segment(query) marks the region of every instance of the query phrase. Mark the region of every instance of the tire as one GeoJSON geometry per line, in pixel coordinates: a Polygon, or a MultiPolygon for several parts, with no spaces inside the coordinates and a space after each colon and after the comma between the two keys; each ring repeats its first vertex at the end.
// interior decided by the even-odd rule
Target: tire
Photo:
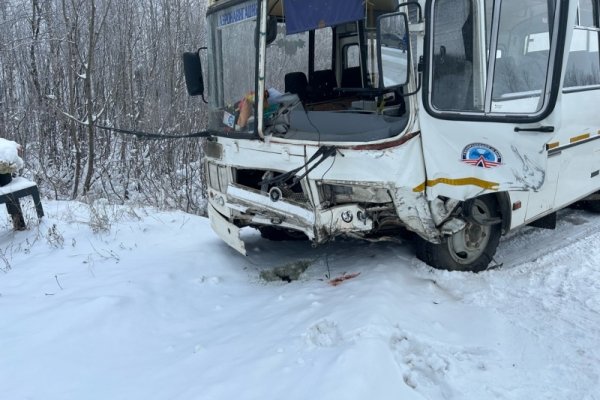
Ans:
{"type": "Polygon", "coordinates": [[[273,241],[299,241],[308,240],[308,238],[305,234],[301,232],[288,229],[271,226],[262,226],[257,229],[261,232],[261,237],[273,241]]]}
{"type": "MultiPolygon", "coordinates": [[[[452,271],[464,271],[479,272],[487,269],[497,249],[501,234],[501,224],[479,224],[471,217],[464,229],[443,240],[440,244],[431,243],[421,238],[417,238],[417,257],[434,268],[452,271]]],[[[473,206],[472,213],[476,215],[480,221],[496,219],[500,216],[495,198],[491,196],[485,196],[476,199],[472,202],[473,206]]]]}

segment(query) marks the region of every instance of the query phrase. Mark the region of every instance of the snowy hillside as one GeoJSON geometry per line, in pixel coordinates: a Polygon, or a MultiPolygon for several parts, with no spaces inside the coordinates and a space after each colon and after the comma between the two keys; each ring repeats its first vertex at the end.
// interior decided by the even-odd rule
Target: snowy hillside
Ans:
{"type": "Polygon", "coordinates": [[[283,244],[265,241],[252,231],[245,232],[250,257],[244,258],[221,242],[212,232],[206,219],[182,213],[113,207],[99,202],[92,208],[73,202],[45,202],[46,217],[39,224],[29,216],[27,232],[13,232],[3,213],[0,240],[0,398],[9,400],[124,399],[304,400],[309,399],[600,399],[600,217],[573,209],[562,212],[556,232],[523,228],[502,241],[496,260],[504,266],[479,274],[439,272],[416,260],[411,244],[371,244],[343,240],[315,249],[301,242],[283,244]],[[303,260],[310,264],[297,282],[266,282],[259,277],[267,270],[303,260]],[[335,286],[328,279],[360,274],[335,286]]]}

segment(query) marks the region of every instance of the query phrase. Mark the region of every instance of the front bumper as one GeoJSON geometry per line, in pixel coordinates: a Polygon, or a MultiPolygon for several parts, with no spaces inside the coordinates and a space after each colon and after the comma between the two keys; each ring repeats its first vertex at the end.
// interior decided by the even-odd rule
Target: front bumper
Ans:
{"type": "Polygon", "coordinates": [[[226,199],[225,201],[219,200],[211,200],[209,206],[209,216],[214,231],[228,244],[242,254],[246,254],[244,243],[240,237],[240,228],[232,223],[233,219],[241,225],[260,226],[271,226],[303,232],[309,239],[317,243],[322,243],[333,237],[344,234],[358,234],[373,231],[373,221],[367,217],[367,211],[355,204],[342,205],[324,210],[312,209],[284,200],[272,201],[268,194],[234,184],[228,184],[227,193],[223,194],[211,190],[211,199],[226,199]]]}

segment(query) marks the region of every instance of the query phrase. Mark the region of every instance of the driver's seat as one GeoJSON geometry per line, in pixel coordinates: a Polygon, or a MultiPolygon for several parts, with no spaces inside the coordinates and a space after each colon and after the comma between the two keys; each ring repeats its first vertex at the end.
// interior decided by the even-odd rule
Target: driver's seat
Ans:
{"type": "Polygon", "coordinates": [[[306,75],[302,72],[292,72],[285,75],[285,92],[297,94],[300,100],[304,102],[307,98],[308,92],[308,81],[306,75]]]}

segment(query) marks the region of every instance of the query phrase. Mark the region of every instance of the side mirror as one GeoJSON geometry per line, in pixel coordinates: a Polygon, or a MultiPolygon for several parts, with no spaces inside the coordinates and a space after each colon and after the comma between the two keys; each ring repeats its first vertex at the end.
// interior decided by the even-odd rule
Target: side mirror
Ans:
{"type": "Polygon", "coordinates": [[[267,21],[267,25],[266,44],[267,46],[274,42],[277,37],[278,32],[277,27],[278,29],[278,24],[277,17],[275,16],[269,16],[267,21]]]}
{"type": "Polygon", "coordinates": [[[204,96],[204,85],[202,71],[202,67],[199,52],[187,52],[183,54],[184,71],[187,90],[190,96],[204,96]]]}
{"type": "MultiPolygon", "coordinates": [[[[276,16],[267,16],[266,45],[268,46],[274,42],[277,37],[278,31],[277,29],[278,21],[276,16]]],[[[255,32],[255,46],[258,46],[259,40],[258,41],[259,26],[257,26],[255,32]]]]}
{"type": "Polygon", "coordinates": [[[410,41],[408,29],[408,19],[405,13],[393,13],[380,16],[377,20],[377,41],[378,59],[380,82],[380,88],[388,88],[405,85],[408,81],[410,50],[410,41]]]}

